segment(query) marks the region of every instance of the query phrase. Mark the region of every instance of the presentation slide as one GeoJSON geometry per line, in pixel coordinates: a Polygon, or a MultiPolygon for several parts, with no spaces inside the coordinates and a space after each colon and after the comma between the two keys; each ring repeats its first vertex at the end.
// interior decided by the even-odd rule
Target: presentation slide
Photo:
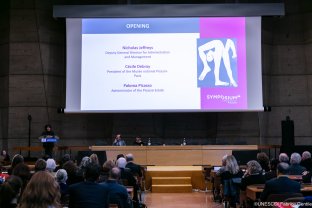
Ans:
{"type": "Polygon", "coordinates": [[[246,48],[246,17],[203,18],[141,18],[81,19],[81,64],[80,107],[82,111],[143,111],[147,112],[168,111],[191,111],[224,110],[243,110],[248,108],[247,89],[246,48]]]}

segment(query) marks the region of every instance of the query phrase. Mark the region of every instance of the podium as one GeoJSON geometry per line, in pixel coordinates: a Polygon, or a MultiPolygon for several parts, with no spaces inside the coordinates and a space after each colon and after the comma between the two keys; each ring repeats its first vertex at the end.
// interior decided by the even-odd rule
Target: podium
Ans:
{"type": "Polygon", "coordinates": [[[41,138],[41,142],[44,143],[51,142],[49,143],[54,143],[58,142],[58,139],[60,138],[53,137],[49,137],[51,138],[48,137],[46,138],[41,138]]]}
{"type": "Polygon", "coordinates": [[[43,146],[45,153],[45,155],[51,157],[53,156],[53,152],[54,144],[58,142],[59,138],[58,136],[43,136],[39,137],[39,139],[41,142],[43,146]]]}

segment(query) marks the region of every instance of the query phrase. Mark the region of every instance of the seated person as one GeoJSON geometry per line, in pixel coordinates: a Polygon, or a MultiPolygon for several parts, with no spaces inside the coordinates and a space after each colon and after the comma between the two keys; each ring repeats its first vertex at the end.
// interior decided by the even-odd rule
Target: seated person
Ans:
{"type": "Polygon", "coordinates": [[[301,160],[302,158],[300,165],[306,168],[307,171],[311,171],[312,169],[312,162],[311,153],[308,151],[304,151],[302,154],[301,160]]]}
{"type": "Polygon", "coordinates": [[[266,182],[265,185],[263,192],[261,193],[260,200],[265,202],[269,195],[274,194],[284,194],[299,193],[302,191],[300,190],[301,186],[300,183],[295,181],[288,178],[287,174],[289,169],[289,165],[284,162],[282,162],[278,164],[277,169],[277,178],[272,179],[266,182]]]}
{"type": "Polygon", "coordinates": [[[130,169],[133,175],[135,176],[142,177],[142,175],[141,166],[135,163],[134,162],[134,158],[133,154],[130,153],[126,155],[126,159],[127,163],[125,167],[130,169]]]}
{"type": "Polygon", "coordinates": [[[279,158],[279,162],[284,162],[289,164],[289,158],[287,154],[285,153],[280,153],[279,156],[278,160],[279,158]]]}
{"type": "Polygon", "coordinates": [[[270,170],[269,167],[269,162],[270,162],[269,158],[265,152],[261,152],[257,154],[257,160],[260,165],[261,165],[263,172],[268,172],[270,170]]]}
{"type": "Polygon", "coordinates": [[[137,137],[136,138],[133,144],[139,146],[144,146],[144,144],[140,137],[139,136],[137,137]]]}
{"type": "Polygon", "coordinates": [[[277,176],[277,165],[279,164],[279,160],[277,159],[271,159],[269,164],[270,170],[270,171],[265,173],[265,179],[268,180],[273,179],[271,178],[276,178],[277,176]]]}
{"type": "Polygon", "coordinates": [[[226,163],[226,159],[228,155],[224,155],[222,158],[222,165],[218,171],[216,173],[217,176],[220,176],[225,170],[226,163]]]}
{"type": "Polygon", "coordinates": [[[288,174],[291,175],[302,175],[305,170],[306,172],[306,168],[300,165],[301,159],[301,158],[300,154],[296,153],[292,153],[291,156],[290,161],[290,165],[288,174]]]}
{"type": "Polygon", "coordinates": [[[117,134],[115,139],[113,143],[113,146],[126,146],[126,145],[125,141],[121,138],[121,134],[117,134]]]}
{"type": "Polygon", "coordinates": [[[10,157],[7,152],[6,150],[2,150],[0,156],[0,165],[8,165],[10,162],[10,157]]]}
{"type": "Polygon", "coordinates": [[[249,185],[256,184],[264,184],[265,182],[265,177],[264,177],[261,165],[256,161],[254,160],[252,160],[247,163],[247,169],[243,177],[242,176],[241,184],[240,186],[241,190],[245,191],[247,186],[249,185]]]}
{"type": "Polygon", "coordinates": [[[113,167],[110,171],[108,180],[104,183],[99,184],[102,185],[103,185],[108,192],[108,203],[111,204],[117,204],[119,208],[120,207],[126,208],[129,207],[128,200],[128,195],[126,187],[119,184],[118,181],[120,179],[120,175],[121,173],[119,168],[117,167],[113,167]]]}
{"type": "Polygon", "coordinates": [[[84,177],[84,181],[79,183],[73,184],[69,186],[69,207],[82,208],[86,208],[86,207],[90,208],[107,207],[107,200],[108,192],[106,188],[96,182],[98,180],[100,173],[100,167],[97,165],[90,163],[85,167],[85,171],[83,175],[84,177]]]}

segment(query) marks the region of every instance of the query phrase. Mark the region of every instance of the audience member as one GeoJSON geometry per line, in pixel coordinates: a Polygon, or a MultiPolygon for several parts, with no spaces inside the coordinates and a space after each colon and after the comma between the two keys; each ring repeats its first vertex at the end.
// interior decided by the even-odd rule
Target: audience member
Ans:
{"type": "Polygon", "coordinates": [[[231,207],[235,207],[237,202],[238,204],[239,202],[239,181],[243,175],[243,173],[240,169],[237,162],[236,158],[232,155],[227,155],[225,163],[226,163],[225,170],[220,176],[221,176],[221,182],[223,186],[223,191],[224,197],[226,197],[229,201],[229,203],[231,207]]]}
{"type": "Polygon", "coordinates": [[[266,172],[268,172],[270,170],[269,167],[269,162],[270,162],[269,158],[265,152],[261,152],[257,154],[257,160],[261,166],[263,171],[266,172]]]}
{"type": "Polygon", "coordinates": [[[84,180],[83,177],[84,176],[78,176],[77,174],[78,168],[76,164],[72,161],[71,160],[64,163],[63,168],[64,169],[66,170],[68,176],[67,183],[69,185],[80,182],[84,180]]]}
{"type": "Polygon", "coordinates": [[[226,159],[228,155],[224,155],[222,158],[222,165],[218,171],[217,170],[216,175],[220,176],[224,171],[225,173],[226,159]]]}
{"type": "Polygon", "coordinates": [[[43,159],[38,159],[35,164],[35,172],[41,171],[45,171],[47,166],[47,162],[43,159]]]}
{"type": "Polygon", "coordinates": [[[127,163],[125,167],[130,169],[132,174],[135,176],[142,177],[142,175],[141,166],[135,163],[134,162],[134,158],[133,154],[130,153],[126,155],[126,159],[127,163]]]}
{"type": "Polygon", "coordinates": [[[19,163],[24,163],[24,159],[22,155],[16,154],[12,159],[11,167],[9,168],[8,173],[10,176],[12,173],[12,172],[16,165],[21,164],[19,163]]]}
{"type": "Polygon", "coordinates": [[[273,194],[300,193],[300,183],[295,181],[288,178],[287,173],[288,175],[289,165],[284,162],[280,162],[277,167],[277,171],[278,177],[270,180],[265,183],[265,186],[263,192],[262,192],[260,197],[261,201],[266,201],[269,195],[273,194]]]}
{"type": "Polygon", "coordinates": [[[20,203],[18,207],[21,208],[39,207],[42,208],[61,208],[60,203],[60,195],[59,186],[56,180],[55,179],[49,172],[45,171],[39,171],[33,175],[31,179],[27,185],[22,195],[20,203]]]}
{"type": "Polygon", "coordinates": [[[126,145],[125,141],[121,138],[121,134],[117,134],[115,139],[113,143],[113,146],[126,146],[126,145]]]}
{"type": "Polygon", "coordinates": [[[99,160],[97,154],[93,154],[95,153],[91,154],[90,158],[91,162],[92,163],[100,166],[99,160]]]}
{"type": "Polygon", "coordinates": [[[61,159],[59,162],[59,164],[56,168],[55,171],[60,170],[58,169],[63,169],[63,166],[66,162],[71,160],[71,156],[69,154],[65,154],[61,159]]]}
{"type": "Polygon", "coordinates": [[[254,160],[252,160],[247,163],[247,168],[245,173],[241,181],[241,190],[245,191],[247,186],[249,185],[256,184],[263,184],[265,183],[265,179],[261,165],[256,161],[254,160]]]}
{"type": "Polygon", "coordinates": [[[116,162],[119,158],[123,157],[121,158],[125,158],[124,154],[118,154],[116,157],[116,162]]]}
{"type": "Polygon", "coordinates": [[[289,173],[287,174],[292,175],[302,175],[305,170],[306,172],[306,168],[300,165],[301,159],[301,158],[300,154],[296,153],[297,152],[291,154],[290,162],[289,173]]]}
{"type": "Polygon", "coordinates": [[[0,186],[0,207],[3,208],[16,208],[18,203],[21,191],[22,184],[22,180],[17,176],[11,176],[11,177],[1,185],[0,186]]]}
{"type": "Polygon", "coordinates": [[[97,181],[100,174],[100,168],[99,166],[95,164],[89,163],[85,168],[84,179],[86,179],[82,182],[74,184],[69,186],[69,206],[70,208],[74,207],[75,208],[103,208],[107,207],[107,199],[108,193],[107,189],[103,186],[95,182],[97,181]]]}
{"type": "Polygon", "coordinates": [[[47,158],[46,165],[47,163],[46,168],[46,170],[49,172],[55,177],[55,173],[54,171],[56,167],[56,163],[54,159],[50,158],[48,160],[47,158]]]}
{"type": "Polygon", "coordinates": [[[109,160],[105,162],[102,167],[102,172],[101,170],[100,176],[98,182],[103,182],[107,181],[109,177],[109,173],[112,168],[116,166],[115,165],[113,161],[109,160]]]}
{"type": "Polygon", "coordinates": [[[25,163],[21,163],[16,166],[15,167],[12,172],[12,175],[20,177],[22,180],[23,184],[21,192],[23,193],[24,190],[27,184],[32,176],[29,168],[28,165],[24,164],[25,163]]]}
{"type": "Polygon", "coordinates": [[[10,162],[10,157],[6,150],[2,150],[0,156],[0,165],[8,165],[10,162]]]}
{"type": "Polygon", "coordinates": [[[68,178],[67,173],[65,169],[59,169],[56,173],[56,179],[59,185],[60,189],[61,196],[60,200],[62,205],[68,205],[69,196],[68,187],[67,183],[66,182],[68,178]]]}
{"type": "Polygon", "coordinates": [[[121,173],[119,168],[117,167],[113,167],[110,172],[109,174],[109,178],[105,183],[101,183],[101,185],[103,185],[108,192],[108,203],[113,204],[117,204],[118,206],[119,207],[124,208],[128,208],[129,207],[128,198],[128,194],[126,188],[118,183],[119,178],[121,173]]]}
{"type": "Polygon", "coordinates": [[[285,153],[280,153],[279,158],[279,162],[284,162],[289,164],[289,158],[287,154],[285,153]]]}
{"type": "Polygon", "coordinates": [[[279,162],[279,160],[277,159],[271,159],[270,164],[269,162],[270,171],[265,173],[265,177],[266,181],[277,177],[277,166],[279,162]]]}
{"type": "Polygon", "coordinates": [[[83,157],[78,167],[77,171],[76,175],[77,173],[77,177],[79,177],[83,179],[84,178],[83,176],[86,168],[91,162],[91,161],[90,157],[86,156],[84,157],[83,157]]]}
{"type": "Polygon", "coordinates": [[[308,151],[304,151],[302,154],[302,159],[300,165],[306,168],[307,171],[311,171],[312,169],[312,164],[311,153],[308,151]]]}

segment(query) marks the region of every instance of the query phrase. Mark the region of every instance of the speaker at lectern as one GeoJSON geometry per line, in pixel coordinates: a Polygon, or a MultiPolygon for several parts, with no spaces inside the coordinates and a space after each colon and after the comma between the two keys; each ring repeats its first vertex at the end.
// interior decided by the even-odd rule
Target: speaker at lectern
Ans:
{"type": "Polygon", "coordinates": [[[50,136],[40,136],[39,139],[41,142],[43,146],[45,153],[44,157],[47,157],[52,158],[53,154],[53,149],[55,145],[55,142],[56,144],[59,140],[59,137],[56,135],[52,136],[48,135],[50,136]]]}

